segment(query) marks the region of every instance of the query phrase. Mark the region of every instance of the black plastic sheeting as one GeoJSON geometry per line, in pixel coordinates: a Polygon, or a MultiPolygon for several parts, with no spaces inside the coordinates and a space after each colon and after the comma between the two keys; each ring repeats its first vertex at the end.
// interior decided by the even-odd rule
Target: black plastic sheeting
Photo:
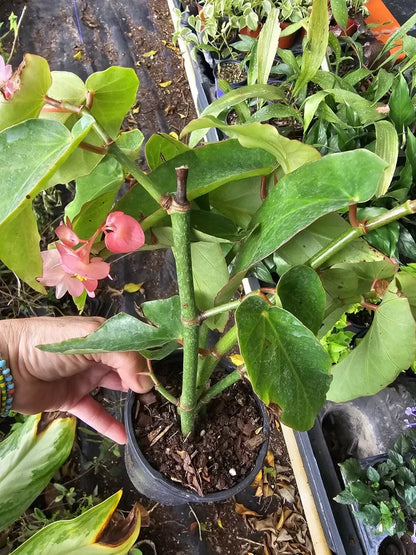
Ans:
{"type": "MultiPolygon", "coordinates": [[[[113,65],[134,68],[140,80],[139,96],[142,113],[154,112],[153,127],[141,128],[146,137],[155,132],[170,132],[163,109],[158,98],[158,85],[154,83],[144,63],[137,67],[134,53],[137,49],[137,28],[144,39],[151,40],[156,31],[150,16],[150,9],[146,0],[97,0],[90,2],[83,0],[30,0],[26,2],[17,1],[3,2],[1,8],[3,13],[8,14],[12,10],[19,16],[23,9],[23,5],[27,6],[19,35],[18,51],[12,60],[20,61],[23,54],[27,52],[40,55],[47,59],[52,70],[62,70],[74,72],[85,80],[91,73],[104,70],[113,65]],[[79,48],[85,53],[80,60],[73,58],[79,48]],[[132,29],[136,29],[136,33],[132,33],[132,29]]],[[[168,49],[164,49],[164,58],[166,69],[166,80],[174,78],[177,64],[176,54],[168,49]]]]}
{"type": "MultiPolygon", "coordinates": [[[[385,6],[389,9],[400,25],[404,24],[416,11],[416,5],[415,0],[384,0],[385,6]]],[[[416,25],[412,27],[412,28],[408,34],[416,37],[416,25]]]]}

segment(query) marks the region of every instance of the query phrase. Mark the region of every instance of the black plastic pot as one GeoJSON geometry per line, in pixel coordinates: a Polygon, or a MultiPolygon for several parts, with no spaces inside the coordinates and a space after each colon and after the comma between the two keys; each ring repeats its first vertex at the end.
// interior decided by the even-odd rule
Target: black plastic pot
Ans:
{"type": "Polygon", "coordinates": [[[170,480],[152,467],[145,458],[137,442],[134,431],[133,417],[135,405],[135,393],[129,390],[125,404],[124,417],[128,441],[125,450],[125,463],[128,476],[135,487],[140,493],[157,502],[167,505],[179,505],[187,503],[202,503],[223,501],[239,493],[250,486],[257,474],[261,469],[268,447],[268,439],[270,431],[268,416],[266,409],[262,402],[258,399],[258,405],[263,421],[263,429],[266,439],[261,446],[255,465],[250,473],[240,482],[230,489],[212,493],[202,496],[170,480]]]}

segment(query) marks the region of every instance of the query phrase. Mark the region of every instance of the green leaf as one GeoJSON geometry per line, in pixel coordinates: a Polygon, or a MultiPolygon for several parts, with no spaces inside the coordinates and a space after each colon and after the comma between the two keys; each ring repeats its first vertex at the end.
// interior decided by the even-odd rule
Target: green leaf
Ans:
{"type": "Polygon", "coordinates": [[[51,84],[51,76],[48,64],[46,60],[39,56],[31,54],[25,54],[24,59],[19,69],[21,71],[19,89],[14,93],[10,99],[6,101],[2,94],[0,97],[0,130],[1,130],[24,121],[31,118],[37,118],[45,102],[44,97],[48,90],[51,84]]]}
{"type": "Polygon", "coordinates": [[[180,303],[178,295],[170,298],[147,302],[142,305],[144,315],[155,325],[149,325],[134,317],[124,313],[120,313],[106,321],[98,330],[83,338],[77,338],[57,343],[37,346],[42,350],[70,354],[83,354],[133,350],[138,351],[155,347],[159,347],[182,337],[182,324],[180,318],[180,303]]]}
{"type": "Polygon", "coordinates": [[[22,280],[38,292],[45,294],[46,290],[35,278],[42,276],[42,262],[39,245],[40,239],[38,231],[36,218],[29,203],[24,209],[17,214],[17,216],[7,221],[1,226],[0,233],[0,260],[22,280]]]}
{"type": "Polygon", "coordinates": [[[389,189],[396,167],[399,150],[398,135],[393,125],[389,122],[384,120],[375,123],[376,136],[375,153],[377,155],[387,163],[387,166],[378,185],[377,191],[375,196],[378,197],[383,196],[389,189]]]}
{"type": "Polygon", "coordinates": [[[335,20],[342,28],[342,29],[346,29],[348,22],[348,13],[347,6],[345,0],[331,0],[330,5],[333,16],[335,20]]]}
{"type": "Polygon", "coordinates": [[[300,73],[294,88],[294,95],[297,96],[305,85],[311,80],[319,69],[327,51],[329,30],[328,21],[328,4],[327,0],[314,0],[307,33],[306,42],[303,47],[302,64],[300,73]]]}
{"type": "Polygon", "coordinates": [[[98,505],[84,512],[76,518],[52,523],[40,530],[14,551],[12,555],[32,555],[37,552],[43,555],[72,554],[81,554],[85,555],[98,553],[117,555],[127,554],[136,541],[140,531],[141,520],[139,505],[135,505],[131,512],[126,518],[113,516],[122,494],[121,490],[98,505]]]}
{"type": "Polygon", "coordinates": [[[209,127],[215,127],[225,132],[228,136],[237,138],[243,147],[250,148],[260,148],[273,155],[282,168],[285,173],[289,173],[306,163],[319,159],[320,155],[318,151],[311,146],[296,140],[289,139],[279,134],[275,127],[267,124],[254,123],[241,125],[228,125],[223,123],[218,119],[211,116],[202,117],[190,123],[187,127],[191,130],[209,127]]]}
{"type": "Polygon", "coordinates": [[[408,84],[402,74],[399,74],[393,84],[391,95],[389,101],[390,112],[389,113],[390,117],[400,131],[404,126],[410,126],[415,120],[415,108],[413,105],[409,92],[408,84]]]}
{"type": "Polygon", "coordinates": [[[344,504],[352,504],[356,503],[356,500],[354,496],[347,487],[347,488],[334,497],[334,499],[337,503],[344,504]]]}
{"type": "Polygon", "coordinates": [[[405,491],[405,495],[404,496],[406,504],[416,509],[416,486],[412,485],[414,486],[407,487],[405,491]]]}
{"type": "Polygon", "coordinates": [[[258,74],[257,79],[258,84],[266,84],[272,67],[274,63],[280,35],[279,12],[277,8],[273,7],[269,13],[260,33],[258,38],[257,53],[258,74]]]}
{"type": "Polygon", "coordinates": [[[247,371],[255,392],[266,404],[275,403],[282,409],[282,422],[298,430],[306,430],[310,428],[325,399],[325,395],[330,382],[328,371],[330,362],[328,355],[310,331],[288,312],[278,307],[272,307],[262,298],[255,296],[249,296],[240,305],[235,313],[240,350],[245,362],[247,371]]]}
{"type": "Polygon", "coordinates": [[[321,282],[317,273],[309,267],[305,266],[294,266],[289,270],[280,278],[277,289],[277,293],[282,303],[282,307],[289,312],[290,312],[315,334],[317,333],[322,323],[324,316],[326,297],[321,282]]]}
{"type": "Polygon", "coordinates": [[[70,133],[60,122],[43,120],[29,120],[0,132],[0,165],[3,169],[0,184],[0,224],[4,222],[13,214],[31,204],[34,197],[45,188],[48,180],[56,170],[68,157],[85,137],[91,128],[93,120],[90,116],[83,116],[70,133]]]}
{"type": "Polygon", "coordinates": [[[146,358],[152,360],[161,360],[169,355],[173,352],[178,349],[178,343],[175,341],[165,344],[163,347],[151,349],[144,349],[140,351],[140,354],[146,358]]]}
{"type": "Polygon", "coordinates": [[[381,513],[380,509],[376,506],[371,504],[368,504],[361,507],[359,511],[354,511],[354,514],[360,522],[361,521],[364,525],[375,527],[380,523],[381,517],[381,513]]]}
{"type": "Polygon", "coordinates": [[[366,484],[356,481],[358,482],[350,482],[349,487],[350,491],[355,498],[357,502],[361,504],[365,504],[370,503],[373,499],[374,495],[373,491],[370,486],[367,486],[366,484]]]}
{"type": "Polygon", "coordinates": [[[334,310],[340,307],[345,307],[346,311],[349,306],[360,301],[363,294],[367,293],[371,290],[371,286],[375,279],[386,279],[391,280],[397,268],[389,258],[385,257],[379,261],[357,262],[353,264],[345,263],[336,265],[326,270],[323,270],[320,277],[327,295],[327,302],[326,317],[334,310]]]}
{"type": "Polygon", "coordinates": [[[223,242],[236,241],[241,239],[241,234],[238,229],[231,220],[213,211],[201,210],[192,210],[190,215],[192,234],[192,238],[196,238],[200,241],[223,243],[223,242]]]}
{"type": "Polygon", "coordinates": [[[261,181],[261,177],[257,176],[229,183],[225,186],[221,187],[210,193],[210,202],[212,207],[229,218],[237,225],[247,229],[252,217],[261,205],[262,201],[260,193],[261,181]]]}
{"type": "MultiPolygon", "coordinates": [[[[332,96],[335,102],[344,107],[349,108],[354,112],[354,115],[362,125],[369,123],[373,123],[385,117],[377,111],[373,103],[364,98],[355,92],[334,88],[332,89],[328,89],[324,91],[332,96]]],[[[351,122],[350,125],[352,125],[356,122],[351,122]]],[[[348,119],[346,119],[346,123],[348,123],[348,119]]]]}
{"type": "MultiPolygon", "coordinates": [[[[274,255],[275,264],[279,258],[278,272],[282,273],[289,267],[299,264],[303,264],[334,239],[342,234],[350,227],[346,220],[336,213],[330,213],[320,218],[306,229],[300,232],[278,250],[274,255]]],[[[368,245],[368,243],[361,238],[352,242],[339,252],[330,258],[327,263],[328,267],[338,264],[348,263],[349,265],[360,262],[381,262],[386,258],[378,253],[368,245]]]]}
{"type": "Polygon", "coordinates": [[[398,470],[396,479],[399,484],[406,486],[414,486],[416,482],[416,479],[414,473],[408,468],[404,466],[403,466],[398,469],[398,470]]]}
{"type": "Polygon", "coordinates": [[[368,94],[367,98],[373,102],[377,102],[384,98],[391,88],[392,87],[395,76],[393,72],[389,72],[381,68],[376,75],[373,81],[368,90],[368,94]]]}
{"type": "MultiPolygon", "coordinates": [[[[214,304],[214,300],[218,292],[228,281],[228,271],[223,252],[220,245],[216,243],[197,242],[191,244],[192,267],[196,302],[198,309],[202,311],[212,307],[214,304]]],[[[205,321],[211,329],[217,328],[221,329],[225,326],[227,319],[227,314],[225,313],[218,318],[213,317],[205,321]]]]}
{"type": "Polygon", "coordinates": [[[272,190],[255,216],[251,225],[252,233],[243,244],[237,256],[235,272],[246,270],[252,265],[264,258],[280,247],[300,231],[322,216],[350,204],[368,201],[374,194],[385,164],[371,152],[361,150],[355,151],[329,155],[301,167],[280,179],[279,186],[272,190]]]}
{"type": "Polygon", "coordinates": [[[409,267],[404,267],[404,269],[398,273],[396,279],[398,283],[399,288],[403,295],[408,299],[411,311],[414,318],[416,319],[416,275],[409,273],[404,270],[409,267]]]}
{"type": "MultiPolygon", "coordinates": [[[[281,88],[270,85],[251,85],[234,89],[212,103],[201,113],[200,117],[203,118],[206,116],[218,116],[223,112],[242,102],[251,98],[258,98],[264,100],[284,100],[285,96],[284,92],[281,88]]],[[[196,146],[206,133],[211,126],[209,123],[205,128],[195,127],[195,128],[202,131],[192,133],[189,142],[190,147],[196,146]]],[[[194,130],[194,125],[199,120],[194,120],[185,127],[181,133],[181,137],[189,133],[194,130]]]]}
{"type": "Polygon", "coordinates": [[[409,367],[415,359],[416,347],[415,333],[416,329],[415,322],[411,313],[408,300],[404,297],[399,297],[395,292],[388,290],[385,295],[375,314],[373,323],[364,338],[349,356],[333,367],[333,380],[328,393],[328,399],[337,402],[346,401],[358,397],[373,395],[391,383],[401,371],[409,367]]]}
{"type": "Polygon", "coordinates": [[[380,504],[381,518],[381,525],[384,532],[390,533],[390,529],[393,533],[393,520],[391,512],[388,506],[385,502],[381,502],[380,504]]]}
{"type": "Polygon", "coordinates": [[[401,39],[406,37],[405,36],[412,28],[416,23],[416,12],[394,33],[391,35],[385,43],[382,49],[374,61],[373,64],[376,62],[401,39]]]}
{"type": "Polygon", "coordinates": [[[310,125],[318,109],[321,104],[329,94],[327,91],[321,90],[312,95],[308,96],[305,102],[304,107],[304,132],[305,134],[310,125]]]}
{"type": "Polygon", "coordinates": [[[142,132],[138,129],[132,129],[125,132],[121,132],[115,141],[118,147],[123,150],[126,155],[132,160],[136,160],[139,156],[141,147],[144,141],[144,136],[142,132]]]}
{"type": "MultiPolygon", "coordinates": [[[[79,106],[85,103],[86,95],[87,91],[84,83],[80,77],[73,73],[65,71],[51,71],[52,83],[46,94],[51,98],[61,101],[67,102],[74,106],[79,106]]],[[[53,107],[46,104],[41,112],[40,117],[46,119],[52,119],[64,123],[74,115],[70,112],[59,112],[53,107]]]]}
{"type": "Polygon", "coordinates": [[[246,123],[257,122],[261,123],[269,120],[275,118],[279,119],[286,118],[293,118],[301,122],[302,118],[300,112],[291,106],[288,106],[284,104],[268,104],[253,113],[246,123]]]}
{"type": "Polygon", "coordinates": [[[412,443],[405,433],[400,435],[399,435],[394,444],[393,450],[398,452],[403,456],[408,453],[411,449],[412,447],[412,443]]]}
{"type": "Polygon", "coordinates": [[[389,450],[388,453],[388,457],[391,462],[397,467],[401,467],[403,465],[404,461],[403,456],[399,453],[398,453],[393,450],[389,450]]]}
{"type": "Polygon", "coordinates": [[[76,418],[72,417],[63,417],[54,419],[45,427],[39,428],[42,414],[26,417],[24,423],[14,429],[0,444],[0,530],[2,530],[17,519],[31,504],[46,486],[54,474],[64,462],[70,453],[75,435],[76,418]]]}
{"type": "Polygon", "coordinates": [[[187,151],[190,149],[184,143],[167,134],[159,133],[151,136],[147,142],[145,147],[147,163],[150,169],[153,170],[165,161],[169,160],[179,154],[187,151]]]}
{"type": "Polygon", "coordinates": [[[88,239],[104,221],[111,209],[118,191],[121,185],[124,181],[123,167],[112,157],[105,157],[88,176],[77,178],[76,187],[76,192],[74,200],[65,208],[65,215],[69,217],[73,224],[73,229],[81,239],[88,239]]]}
{"type": "Polygon", "coordinates": [[[406,160],[408,160],[412,167],[412,173],[413,177],[416,177],[416,136],[408,128],[406,136],[406,160]]]}
{"type": "Polygon", "coordinates": [[[135,71],[131,68],[112,66],[104,71],[95,73],[89,76],[85,84],[87,90],[93,93],[93,103],[90,111],[92,115],[113,139],[117,136],[124,118],[131,107],[135,104],[139,81],[135,71]]]}
{"type": "Polygon", "coordinates": [[[380,480],[380,475],[375,468],[374,468],[370,466],[367,470],[367,478],[373,483],[378,483],[380,480]]]}
{"type": "Polygon", "coordinates": [[[84,288],[84,291],[77,297],[72,297],[74,303],[80,315],[82,313],[84,309],[87,297],[87,292],[84,288]]]}
{"type": "Polygon", "coordinates": [[[366,471],[361,468],[359,461],[355,458],[350,458],[339,464],[342,474],[347,482],[351,482],[359,480],[364,480],[366,476],[366,471]]]}
{"type": "MultiPolygon", "coordinates": [[[[214,143],[182,153],[159,166],[148,175],[161,197],[165,194],[176,190],[176,179],[175,168],[185,164],[190,168],[187,185],[188,199],[192,200],[216,189],[226,183],[253,176],[268,175],[273,169],[274,158],[270,154],[260,149],[245,149],[235,139],[214,143]]],[[[157,209],[159,205],[153,200],[149,203],[143,202],[145,198],[142,188],[136,184],[117,204],[115,208],[139,219],[157,209]]]]}

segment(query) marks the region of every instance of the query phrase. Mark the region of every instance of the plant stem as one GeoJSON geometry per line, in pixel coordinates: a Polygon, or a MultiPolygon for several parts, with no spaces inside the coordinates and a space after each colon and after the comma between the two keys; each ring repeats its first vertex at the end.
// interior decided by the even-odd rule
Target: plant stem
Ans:
{"type": "Polygon", "coordinates": [[[190,204],[187,200],[186,193],[186,187],[188,167],[176,168],[177,182],[177,191],[176,198],[173,198],[169,211],[171,216],[174,246],[173,250],[176,264],[178,286],[181,308],[181,318],[183,326],[183,368],[182,391],[180,399],[179,410],[182,432],[184,436],[192,434],[194,426],[196,403],[196,388],[198,356],[199,322],[194,292],[190,240],[190,204]]]}
{"type": "Polygon", "coordinates": [[[94,118],[93,128],[103,141],[106,152],[114,157],[140,184],[159,204],[164,199],[156,189],[151,179],[123,152],[85,106],[76,106],[64,101],[57,100],[45,95],[44,99],[47,104],[56,108],[79,115],[88,115],[94,118]]]}
{"type": "Polygon", "coordinates": [[[156,391],[157,391],[164,397],[174,405],[178,406],[179,400],[175,397],[167,390],[164,388],[157,378],[153,371],[151,360],[147,359],[148,374],[153,382],[156,391]]]}
{"type": "Polygon", "coordinates": [[[209,318],[209,317],[217,315],[222,313],[228,311],[236,309],[239,305],[241,301],[240,300],[236,300],[222,305],[217,306],[200,313],[199,318],[201,322],[209,318]]]}
{"type": "Polygon", "coordinates": [[[416,212],[416,200],[408,200],[403,204],[391,210],[369,220],[363,225],[359,227],[354,227],[349,229],[340,235],[323,248],[305,263],[314,269],[318,268],[352,241],[373,230],[386,225],[399,219],[405,216],[416,212]]]}
{"type": "Polygon", "coordinates": [[[229,387],[236,382],[242,378],[238,370],[234,370],[234,371],[227,375],[214,385],[208,389],[204,395],[200,399],[197,406],[197,411],[201,410],[205,405],[224,390],[229,387]]]}
{"type": "Polygon", "coordinates": [[[197,381],[198,389],[204,393],[204,387],[215,369],[220,359],[233,347],[237,340],[237,329],[235,325],[222,336],[214,347],[210,355],[205,358],[201,366],[200,365],[197,381]]]}
{"type": "MultiPolygon", "coordinates": [[[[21,24],[27,7],[25,6],[24,6],[21,14],[19,19],[17,23],[16,29],[14,32],[14,37],[11,50],[7,59],[6,64],[8,64],[13,56],[20,29],[21,24]]],[[[7,32],[6,34],[1,37],[0,38],[0,44],[4,36],[8,34],[7,32]]]]}
{"type": "Polygon", "coordinates": [[[152,181],[115,143],[111,143],[108,148],[108,153],[114,157],[137,181],[149,194],[150,196],[160,204],[163,198],[160,194],[156,189],[152,181]]]}

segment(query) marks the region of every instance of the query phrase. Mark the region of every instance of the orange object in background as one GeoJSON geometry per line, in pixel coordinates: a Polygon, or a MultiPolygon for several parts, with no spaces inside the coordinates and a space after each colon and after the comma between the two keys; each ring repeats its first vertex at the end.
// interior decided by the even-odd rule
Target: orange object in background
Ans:
{"type": "MultiPolygon", "coordinates": [[[[378,25],[370,28],[371,32],[376,39],[384,43],[400,28],[400,25],[388,8],[387,8],[382,0],[369,0],[366,5],[367,8],[371,14],[364,20],[368,24],[378,24],[378,25]]],[[[402,41],[400,39],[396,44],[389,52],[393,53],[400,49],[402,45],[402,41]]],[[[399,59],[403,59],[404,54],[400,54],[399,59]]]]}

